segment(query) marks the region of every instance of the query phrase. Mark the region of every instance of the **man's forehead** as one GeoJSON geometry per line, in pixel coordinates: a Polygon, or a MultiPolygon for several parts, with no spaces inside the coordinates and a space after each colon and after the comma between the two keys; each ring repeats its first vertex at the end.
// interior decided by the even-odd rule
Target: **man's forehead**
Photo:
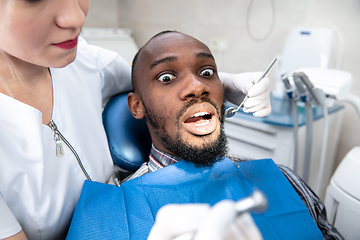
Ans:
{"type": "Polygon", "coordinates": [[[160,47],[166,45],[172,45],[176,44],[180,42],[197,42],[201,43],[201,42],[194,38],[190,36],[183,33],[177,32],[169,32],[161,34],[160,34],[153,38],[149,40],[145,46],[150,48],[148,49],[160,47]]]}
{"type": "Polygon", "coordinates": [[[172,32],[170,33],[166,33],[158,36],[152,39],[144,46],[143,51],[145,58],[151,61],[157,58],[166,57],[166,55],[172,55],[174,56],[181,52],[184,52],[184,50],[188,53],[196,55],[197,53],[196,51],[200,52],[204,52],[211,53],[207,46],[205,44],[194,38],[185,34],[176,32],[172,32]],[[191,45],[191,51],[189,48],[191,45]]]}

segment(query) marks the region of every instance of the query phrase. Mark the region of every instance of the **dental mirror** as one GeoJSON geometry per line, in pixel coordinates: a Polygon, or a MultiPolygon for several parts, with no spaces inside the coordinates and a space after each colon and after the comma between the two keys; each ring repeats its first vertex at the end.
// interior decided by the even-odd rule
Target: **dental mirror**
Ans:
{"type": "MultiPolygon", "coordinates": [[[[229,108],[225,110],[225,117],[228,118],[233,117],[238,110],[242,107],[245,102],[249,97],[250,96],[246,95],[240,104],[237,108],[233,107],[229,107],[229,108]]],[[[268,67],[264,72],[259,79],[255,84],[261,81],[266,75],[272,67],[277,60],[275,57],[268,67]]]]}

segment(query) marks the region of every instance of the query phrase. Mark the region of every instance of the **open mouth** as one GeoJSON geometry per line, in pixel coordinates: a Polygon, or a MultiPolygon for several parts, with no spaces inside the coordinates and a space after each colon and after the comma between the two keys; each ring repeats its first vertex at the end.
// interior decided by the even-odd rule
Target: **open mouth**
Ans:
{"type": "Polygon", "coordinates": [[[195,135],[201,136],[210,134],[215,131],[217,122],[216,119],[213,114],[209,111],[201,111],[194,114],[187,118],[184,122],[184,126],[187,131],[195,135]]]}
{"type": "Polygon", "coordinates": [[[198,126],[204,125],[210,122],[211,118],[212,118],[212,114],[208,112],[200,112],[193,115],[187,119],[186,119],[184,123],[186,124],[188,123],[192,123],[198,126]]]}

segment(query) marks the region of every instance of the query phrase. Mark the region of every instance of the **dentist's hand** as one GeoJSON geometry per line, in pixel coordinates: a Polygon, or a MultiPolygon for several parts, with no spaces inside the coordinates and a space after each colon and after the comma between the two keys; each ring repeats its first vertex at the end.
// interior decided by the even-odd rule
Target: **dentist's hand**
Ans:
{"type": "Polygon", "coordinates": [[[223,83],[225,91],[225,98],[229,101],[237,105],[239,105],[241,101],[240,96],[244,96],[240,92],[244,94],[248,94],[249,98],[245,101],[244,106],[244,112],[248,112],[253,113],[253,116],[258,117],[263,117],[268,115],[271,113],[270,96],[270,80],[266,75],[260,82],[256,83],[262,75],[262,72],[253,72],[234,74],[224,73],[222,72],[218,74],[220,78],[223,83]]]}
{"type": "Polygon", "coordinates": [[[243,214],[235,220],[236,211],[235,210],[235,202],[230,200],[223,200],[216,204],[212,208],[207,204],[170,204],[161,208],[157,214],[154,226],[153,226],[149,235],[148,240],[204,240],[261,240],[262,237],[250,214],[246,213],[243,214]]]}

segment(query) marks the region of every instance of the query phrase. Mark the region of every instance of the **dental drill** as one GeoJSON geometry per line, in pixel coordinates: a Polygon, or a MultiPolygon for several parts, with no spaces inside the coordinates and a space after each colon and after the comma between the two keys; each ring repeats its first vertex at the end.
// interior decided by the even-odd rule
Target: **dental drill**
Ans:
{"type": "MultiPolygon", "coordinates": [[[[268,205],[268,202],[264,194],[259,190],[255,189],[251,195],[236,202],[235,205],[236,216],[234,217],[234,221],[235,220],[239,217],[246,212],[252,211],[257,212],[263,212],[267,209],[268,205]]],[[[182,234],[174,238],[173,240],[191,240],[194,238],[195,232],[187,232],[189,233],[182,234]]]]}
{"type": "MultiPolygon", "coordinates": [[[[242,107],[245,102],[248,98],[249,98],[248,93],[244,98],[240,104],[237,108],[231,107],[227,108],[225,112],[225,117],[229,118],[234,116],[237,111],[242,107]]],[[[261,81],[266,75],[272,67],[277,60],[275,57],[268,67],[264,72],[259,79],[255,84],[261,81]]]]}

